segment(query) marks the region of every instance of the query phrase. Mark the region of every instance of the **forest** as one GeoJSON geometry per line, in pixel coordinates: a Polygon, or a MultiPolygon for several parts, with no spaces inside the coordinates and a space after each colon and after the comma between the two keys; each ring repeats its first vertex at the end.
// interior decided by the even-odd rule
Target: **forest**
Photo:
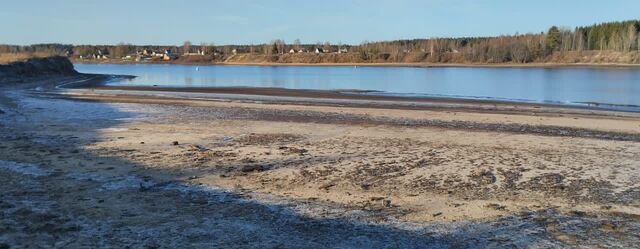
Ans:
{"type": "Polygon", "coordinates": [[[628,20],[630,21],[609,22],[580,27],[571,28],[551,26],[546,32],[508,35],[492,37],[433,38],[423,39],[365,42],[358,45],[334,44],[327,42],[319,42],[312,44],[302,44],[298,39],[289,44],[279,38],[263,44],[239,45],[218,45],[203,43],[195,46],[189,42],[174,46],[136,45],[122,43],[114,45],[78,45],[56,44],[38,44],[26,46],[8,45],[0,45],[0,53],[44,53],[64,55],[74,58],[84,55],[104,54],[115,60],[144,50],[157,51],[171,51],[179,56],[197,51],[203,54],[200,62],[244,62],[355,63],[381,62],[388,63],[525,63],[540,62],[605,62],[640,63],[640,20],[628,20]]]}

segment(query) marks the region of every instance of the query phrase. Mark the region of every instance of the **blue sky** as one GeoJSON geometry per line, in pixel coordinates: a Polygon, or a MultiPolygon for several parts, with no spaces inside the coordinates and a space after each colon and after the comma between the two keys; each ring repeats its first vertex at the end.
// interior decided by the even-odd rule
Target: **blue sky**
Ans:
{"type": "Polygon", "coordinates": [[[283,39],[288,43],[298,38],[304,43],[324,42],[358,44],[366,40],[373,41],[414,38],[473,36],[484,36],[545,31],[551,25],[566,26],[570,27],[614,20],[640,19],[640,1],[636,0],[475,0],[326,0],[322,1],[254,0],[213,1],[197,0],[100,0],[7,0],[0,5],[0,43],[9,44],[56,43],[85,44],[114,44],[120,42],[139,44],[180,44],[187,39],[196,44],[203,42],[219,44],[254,44],[267,42],[274,39],[283,39]]]}

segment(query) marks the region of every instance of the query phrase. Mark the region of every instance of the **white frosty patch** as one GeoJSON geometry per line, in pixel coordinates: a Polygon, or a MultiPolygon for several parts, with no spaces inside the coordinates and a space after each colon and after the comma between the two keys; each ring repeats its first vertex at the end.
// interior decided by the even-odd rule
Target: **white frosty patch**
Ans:
{"type": "Polygon", "coordinates": [[[133,176],[127,176],[127,177],[119,179],[115,179],[106,183],[102,185],[102,189],[107,190],[117,190],[133,188],[140,188],[140,186],[145,187],[149,187],[153,185],[151,182],[145,181],[137,177],[133,176]]]}
{"type": "Polygon", "coordinates": [[[108,181],[108,178],[106,177],[93,174],[89,173],[73,172],[65,175],[75,180],[87,181],[106,182],[108,181]]]}
{"type": "Polygon", "coordinates": [[[51,173],[35,165],[31,164],[0,160],[0,169],[2,169],[6,170],[25,175],[29,175],[38,177],[41,176],[47,176],[51,173]]]}
{"type": "Polygon", "coordinates": [[[92,181],[102,183],[100,190],[104,190],[109,191],[127,189],[138,188],[142,187],[147,188],[154,185],[154,183],[150,181],[146,181],[140,178],[135,176],[117,177],[107,177],[93,174],[89,173],[81,173],[75,172],[66,175],[69,177],[76,180],[87,181],[92,181]]]}
{"type": "Polygon", "coordinates": [[[105,130],[103,131],[116,132],[121,132],[129,130],[128,128],[106,128],[102,130],[105,130]]]}

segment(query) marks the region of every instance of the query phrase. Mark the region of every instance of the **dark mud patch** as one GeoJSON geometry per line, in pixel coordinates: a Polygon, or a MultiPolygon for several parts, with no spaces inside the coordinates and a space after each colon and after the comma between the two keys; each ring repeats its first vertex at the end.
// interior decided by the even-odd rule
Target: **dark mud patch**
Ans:
{"type": "MultiPolygon", "coordinates": [[[[254,108],[232,107],[195,107],[177,104],[164,106],[170,111],[180,116],[191,117],[196,120],[202,117],[210,117],[214,119],[245,120],[258,120],[284,122],[361,125],[367,126],[380,125],[420,127],[430,127],[460,130],[496,132],[562,137],[574,137],[621,141],[631,141],[640,142],[640,134],[620,132],[615,132],[546,125],[537,125],[506,123],[486,123],[456,120],[450,121],[426,119],[417,119],[382,117],[376,117],[368,115],[338,113],[334,112],[326,112],[254,108]]],[[[257,135],[249,135],[245,142],[263,144],[274,143],[281,139],[285,141],[297,139],[276,134],[257,135]]]]}

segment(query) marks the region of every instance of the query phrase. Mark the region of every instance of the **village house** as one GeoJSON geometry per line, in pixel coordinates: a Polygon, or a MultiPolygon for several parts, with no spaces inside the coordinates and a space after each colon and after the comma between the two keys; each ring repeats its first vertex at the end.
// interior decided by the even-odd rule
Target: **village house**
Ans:
{"type": "Polygon", "coordinates": [[[172,53],[171,50],[166,50],[164,51],[163,60],[167,61],[177,59],[177,56],[172,53]]]}
{"type": "Polygon", "coordinates": [[[109,56],[108,52],[102,52],[102,50],[97,50],[97,52],[96,53],[88,54],[84,54],[79,56],[80,59],[108,59],[109,57],[109,56]]]}
{"type": "Polygon", "coordinates": [[[316,54],[326,53],[326,51],[322,48],[316,48],[315,51],[316,54]]]}
{"type": "Polygon", "coordinates": [[[198,51],[194,53],[192,52],[186,52],[182,55],[187,56],[201,55],[205,55],[205,51],[203,50],[198,50],[198,51]]]}

